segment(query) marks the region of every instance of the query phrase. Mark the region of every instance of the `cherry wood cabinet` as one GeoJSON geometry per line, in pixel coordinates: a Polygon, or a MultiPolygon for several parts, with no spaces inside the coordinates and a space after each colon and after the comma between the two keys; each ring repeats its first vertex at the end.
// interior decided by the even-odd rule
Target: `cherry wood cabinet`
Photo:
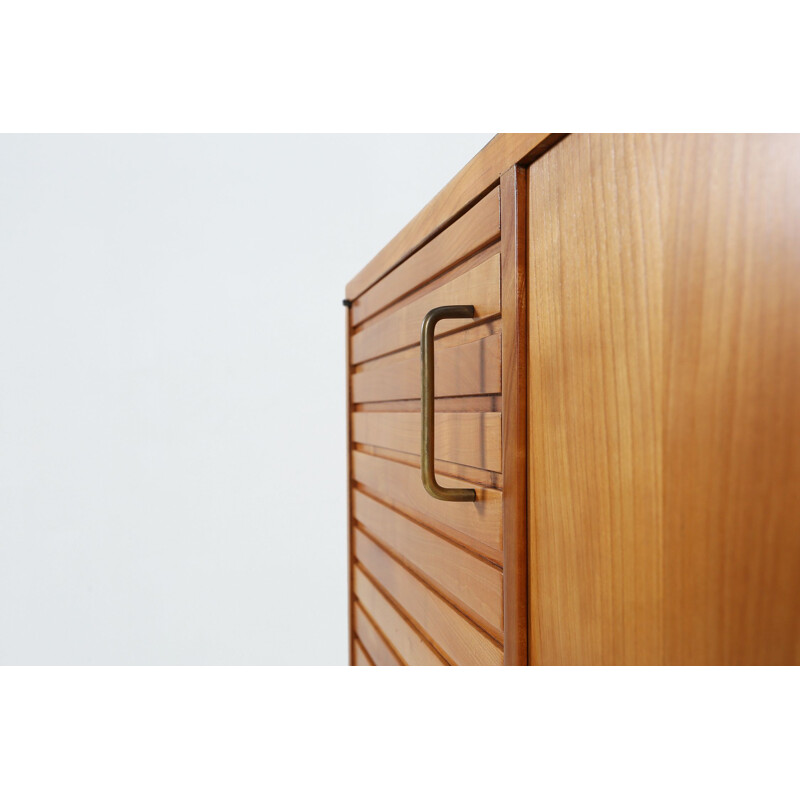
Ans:
{"type": "Polygon", "coordinates": [[[351,663],[359,665],[534,664],[797,664],[800,655],[800,137],[777,135],[504,134],[496,137],[347,285],[348,458],[351,663]],[[461,308],[462,317],[438,321],[430,346],[433,388],[423,380],[421,326],[431,310],[461,308]],[[465,489],[469,499],[443,500],[425,487],[423,463],[441,487],[465,489]],[[426,392],[434,409],[426,440],[423,436],[426,392]]]}

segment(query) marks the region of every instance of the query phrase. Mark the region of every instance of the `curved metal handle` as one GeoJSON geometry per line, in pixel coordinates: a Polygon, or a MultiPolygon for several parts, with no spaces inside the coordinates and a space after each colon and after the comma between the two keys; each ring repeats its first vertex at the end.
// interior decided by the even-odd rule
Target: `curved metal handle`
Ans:
{"type": "Polygon", "coordinates": [[[434,333],[436,324],[442,319],[463,318],[475,318],[475,308],[471,305],[437,307],[429,311],[424,317],[421,328],[421,366],[422,388],[421,397],[422,417],[421,466],[422,483],[428,493],[437,499],[447,501],[475,502],[476,498],[476,490],[469,488],[449,488],[440,486],[437,482],[434,471],[434,333]]]}

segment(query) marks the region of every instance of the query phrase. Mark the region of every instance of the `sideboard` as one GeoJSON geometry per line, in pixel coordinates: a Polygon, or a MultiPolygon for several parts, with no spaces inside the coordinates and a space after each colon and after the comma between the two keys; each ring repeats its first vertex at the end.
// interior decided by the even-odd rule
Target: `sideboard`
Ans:
{"type": "Polygon", "coordinates": [[[800,664],[800,136],[748,134],[502,134],[495,137],[345,288],[348,394],[348,498],[350,658],[354,665],[800,664]]]}

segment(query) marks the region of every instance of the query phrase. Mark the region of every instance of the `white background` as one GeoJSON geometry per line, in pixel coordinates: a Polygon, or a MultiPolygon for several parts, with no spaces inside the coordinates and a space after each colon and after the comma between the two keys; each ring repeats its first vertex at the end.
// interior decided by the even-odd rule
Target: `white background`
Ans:
{"type": "Polygon", "coordinates": [[[342,664],[346,662],[346,544],[344,286],[490,138],[490,135],[0,136],[0,664],[342,664]]]}

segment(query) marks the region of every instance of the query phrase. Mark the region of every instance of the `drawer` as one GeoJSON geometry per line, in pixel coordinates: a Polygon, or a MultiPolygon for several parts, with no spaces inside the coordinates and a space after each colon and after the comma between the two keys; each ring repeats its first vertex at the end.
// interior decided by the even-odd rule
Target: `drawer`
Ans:
{"type": "Polygon", "coordinates": [[[452,487],[474,489],[477,499],[473,502],[444,502],[431,496],[423,486],[419,467],[394,460],[389,453],[374,454],[356,450],[352,456],[353,479],[356,486],[388,507],[396,510],[408,518],[467,548],[496,563],[502,564],[502,492],[466,481],[440,476],[442,484],[452,487]]]}
{"type": "MultiPolygon", "coordinates": [[[[437,411],[435,415],[435,427],[436,457],[440,460],[497,472],[501,471],[501,412],[437,411]]],[[[421,417],[419,412],[397,411],[354,412],[353,419],[353,440],[357,443],[370,445],[419,456],[421,451],[421,417]]]]}
{"type": "Polygon", "coordinates": [[[467,304],[475,306],[475,317],[471,320],[445,320],[437,326],[438,336],[473,325],[474,322],[499,316],[501,308],[500,293],[500,258],[498,252],[484,259],[471,259],[465,265],[450,272],[407,298],[393,305],[358,328],[351,338],[351,363],[354,365],[420,344],[420,326],[427,312],[436,307],[467,304]]]}
{"type": "Polygon", "coordinates": [[[502,341],[501,274],[497,191],[490,194],[456,225],[371,289],[353,306],[350,355],[352,520],[354,528],[353,591],[355,634],[362,663],[388,664],[502,663],[503,614],[502,445],[502,341]],[[423,482],[421,327],[430,310],[443,306],[473,306],[473,317],[438,321],[433,334],[433,472],[436,482],[447,489],[468,489],[475,493],[474,501],[444,501],[430,494],[423,482]]]}
{"type": "MultiPolygon", "coordinates": [[[[499,321],[493,321],[441,337],[436,342],[435,377],[436,397],[447,398],[501,394],[501,334],[499,321]]],[[[356,404],[403,400],[419,400],[421,395],[420,356],[418,348],[414,347],[355,366],[352,376],[352,401],[356,404]]]]}
{"type": "MultiPolygon", "coordinates": [[[[522,605],[507,612],[506,517],[524,487],[524,459],[512,469],[512,493],[508,495],[506,400],[505,385],[521,356],[516,335],[517,296],[514,259],[503,261],[516,239],[505,247],[500,228],[502,185],[486,193],[461,216],[352,301],[348,317],[351,628],[351,660],[360,664],[501,664],[507,662],[507,628],[511,624],[518,659],[522,605]],[[431,324],[431,310],[456,306],[461,314],[440,313],[431,324]],[[504,281],[504,268],[511,267],[511,281],[504,281]],[[510,300],[510,317],[503,305],[510,300]]],[[[518,408],[512,412],[515,452],[524,452],[518,408]]]]}
{"type": "MultiPolygon", "coordinates": [[[[446,664],[462,664],[500,665],[503,661],[502,647],[434,591],[422,580],[360,531],[356,531],[355,538],[356,574],[371,575],[393,608],[402,608],[413,626],[441,657],[446,664]]],[[[381,631],[381,640],[376,649],[375,663],[386,663],[390,660],[384,655],[387,649],[397,654],[397,647],[391,644],[387,631],[381,631]]],[[[419,665],[417,660],[409,660],[404,663],[419,665]]],[[[356,592],[361,590],[356,582],[356,592]]],[[[374,630],[367,630],[371,637],[374,630]]],[[[365,645],[369,652],[370,643],[365,645]]]]}
{"type": "Polygon", "coordinates": [[[427,245],[415,253],[353,301],[351,309],[351,324],[355,326],[361,324],[393,303],[411,293],[420,286],[433,280],[446,270],[500,238],[500,216],[499,189],[495,189],[427,245]]]}

